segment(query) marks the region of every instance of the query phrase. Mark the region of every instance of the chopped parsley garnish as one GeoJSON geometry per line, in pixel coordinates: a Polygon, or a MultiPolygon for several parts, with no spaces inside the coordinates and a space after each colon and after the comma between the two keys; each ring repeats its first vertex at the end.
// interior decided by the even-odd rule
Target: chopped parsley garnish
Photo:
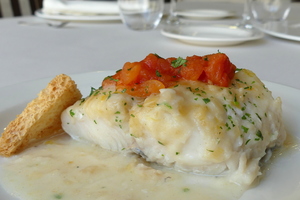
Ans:
{"type": "Polygon", "coordinates": [[[247,133],[249,129],[250,128],[248,128],[244,126],[241,127],[245,133],[247,133]]]}
{"type": "Polygon", "coordinates": [[[256,115],[260,120],[261,122],[262,120],[259,114],[257,112],[256,115]]]}
{"type": "Polygon", "coordinates": [[[157,106],[164,105],[170,109],[172,109],[172,107],[169,103],[165,102],[161,104],[157,104],[157,106]]]}
{"type": "Polygon", "coordinates": [[[89,96],[93,95],[93,93],[97,90],[93,87],[91,87],[91,90],[89,96]]]}
{"type": "Polygon", "coordinates": [[[71,117],[73,117],[75,114],[73,110],[71,109],[69,112],[71,117]]]}
{"type": "Polygon", "coordinates": [[[109,93],[107,98],[108,100],[111,96],[112,91],[109,91],[109,93]]]}
{"type": "Polygon", "coordinates": [[[111,76],[109,76],[104,79],[107,79],[117,82],[119,81],[119,79],[115,79],[111,76]]]}
{"type": "Polygon", "coordinates": [[[232,116],[228,116],[229,121],[230,120],[232,127],[235,127],[235,124],[234,124],[232,116]]]}
{"type": "Polygon", "coordinates": [[[208,98],[204,98],[203,100],[205,103],[206,104],[210,102],[210,99],[208,98]]]}
{"type": "Polygon", "coordinates": [[[244,113],[246,114],[242,116],[242,119],[245,120],[248,118],[251,118],[251,115],[248,113],[244,113]]]}
{"type": "Polygon", "coordinates": [[[239,104],[239,102],[237,100],[236,94],[234,97],[234,105],[238,106],[239,104]]]}
{"type": "Polygon", "coordinates": [[[189,192],[191,190],[188,188],[183,188],[183,192],[189,192]]]}
{"type": "Polygon", "coordinates": [[[251,90],[252,88],[252,86],[248,86],[243,89],[247,89],[251,90]]]}
{"type": "Polygon", "coordinates": [[[172,61],[171,64],[171,65],[173,68],[177,68],[183,65],[186,66],[186,64],[187,60],[180,57],[176,58],[178,59],[172,61]]]}
{"type": "Polygon", "coordinates": [[[79,105],[82,105],[85,101],[87,99],[83,98],[82,98],[79,105]]]}
{"type": "Polygon", "coordinates": [[[252,139],[248,139],[245,143],[246,146],[250,141],[252,139]]]}
{"type": "Polygon", "coordinates": [[[162,77],[162,76],[158,70],[156,70],[156,76],[158,77],[162,77]]]}
{"type": "Polygon", "coordinates": [[[230,130],[231,128],[227,122],[225,125],[227,128],[227,130],[230,130]]]}
{"type": "Polygon", "coordinates": [[[228,111],[227,106],[225,103],[223,106],[226,112],[228,111]]]}
{"type": "Polygon", "coordinates": [[[258,130],[256,134],[257,138],[255,138],[256,141],[261,140],[263,140],[263,136],[260,130],[258,130]]]}
{"type": "Polygon", "coordinates": [[[154,54],[155,56],[159,58],[163,58],[162,57],[155,53],[154,54]]]}
{"type": "Polygon", "coordinates": [[[162,142],[158,141],[159,144],[164,145],[162,142]]]}
{"type": "Polygon", "coordinates": [[[55,194],[54,197],[56,199],[62,199],[63,197],[63,195],[61,194],[55,194]]]}
{"type": "Polygon", "coordinates": [[[187,87],[185,88],[192,92],[192,88],[191,87],[187,87]]]}

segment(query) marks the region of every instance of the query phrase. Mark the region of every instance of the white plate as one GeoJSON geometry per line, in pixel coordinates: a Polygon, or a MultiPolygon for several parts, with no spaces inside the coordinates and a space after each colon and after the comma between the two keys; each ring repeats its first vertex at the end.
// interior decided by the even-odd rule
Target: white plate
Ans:
{"type": "Polygon", "coordinates": [[[300,24],[299,22],[295,23],[292,23],[288,21],[284,21],[282,22],[270,22],[262,24],[256,24],[256,25],[259,29],[267,34],[280,38],[297,41],[300,41],[300,24]]]}
{"type": "Polygon", "coordinates": [[[189,10],[182,10],[176,11],[176,14],[181,17],[197,19],[207,20],[220,19],[234,16],[235,14],[234,12],[230,11],[223,10],[209,9],[193,9],[189,10]]]}
{"type": "MultiPolygon", "coordinates": [[[[281,157],[275,160],[259,185],[249,190],[242,196],[240,200],[251,200],[255,199],[260,200],[300,200],[300,175],[299,171],[300,161],[300,152],[298,148],[294,152],[281,157]]],[[[7,87],[0,88],[0,93],[6,97],[1,99],[0,110],[0,128],[2,129],[21,112],[28,102],[32,100],[41,89],[43,89],[50,80],[50,79],[45,79],[28,82],[7,87]]],[[[265,81],[266,86],[273,92],[274,97],[281,96],[283,103],[283,115],[285,124],[289,133],[296,136],[299,141],[300,135],[300,125],[299,121],[300,111],[300,91],[292,88],[265,81]]],[[[88,95],[91,87],[99,87],[103,78],[109,75],[113,75],[115,71],[105,71],[101,72],[94,72],[82,74],[72,75],[71,76],[78,85],[84,96],[88,95]]],[[[16,198],[6,193],[0,185],[0,200],[17,200],[16,198]]],[[[2,164],[5,158],[0,157],[0,165],[2,164]]]]}
{"type": "Polygon", "coordinates": [[[120,15],[73,15],[55,14],[49,14],[45,13],[41,10],[37,10],[35,13],[35,14],[37,17],[49,20],[65,21],[72,22],[95,22],[112,21],[120,21],[121,19],[120,15]]]}
{"type": "Polygon", "coordinates": [[[235,26],[223,25],[211,25],[213,26],[205,25],[198,25],[184,26],[185,25],[173,28],[167,28],[162,30],[162,34],[165,36],[182,41],[187,43],[199,45],[210,46],[226,46],[239,44],[248,41],[261,39],[264,35],[262,32],[243,29],[235,26]]]}

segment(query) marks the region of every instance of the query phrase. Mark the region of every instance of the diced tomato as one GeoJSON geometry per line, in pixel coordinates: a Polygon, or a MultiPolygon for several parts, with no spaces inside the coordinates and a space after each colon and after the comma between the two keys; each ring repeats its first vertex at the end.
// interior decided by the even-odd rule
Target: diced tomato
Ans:
{"type": "Polygon", "coordinates": [[[181,69],[180,73],[183,78],[187,80],[194,80],[194,81],[198,80],[204,69],[205,62],[202,58],[202,57],[194,55],[195,56],[189,57],[187,57],[185,65],[181,67],[181,69]]]}
{"type": "Polygon", "coordinates": [[[157,55],[153,54],[150,54],[144,58],[141,62],[146,64],[146,66],[150,69],[155,70],[155,69],[157,66],[157,62],[159,58],[157,55]]]}
{"type": "Polygon", "coordinates": [[[103,87],[107,87],[116,85],[117,82],[120,81],[120,75],[122,71],[123,70],[118,70],[120,71],[117,71],[115,75],[106,77],[103,81],[102,84],[103,87]]]}
{"type": "Polygon", "coordinates": [[[204,70],[207,77],[208,82],[212,83],[211,84],[225,87],[229,87],[228,86],[230,82],[233,77],[236,67],[231,63],[229,59],[225,54],[221,53],[216,53],[218,54],[213,54],[205,56],[205,60],[207,61],[207,66],[204,70]]]}
{"type": "Polygon", "coordinates": [[[138,62],[131,63],[127,62],[128,63],[125,63],[121,72],[120,77],[122,81],[122,83],[126,85],[126,84],[130,84],[136,82],[142,68],[140,63],[138,62]]]}
{"type": "Polygon", "coordinates": [[[155,54],[150,54],[141,61],[132,63],[128,62],[124,64],[123,68],[114,75],[106,78],[102,84],[103,87],[107,87],[114,84],[118,89],[123,91],[125,88],[127,93],[133,96],[146,97],[154,93],[159,93],[159,89],[166,88],[176,85],[178,81],[182,80],[201,81],[206,83],[224,87],[228,87],[235,73],[236,67],[230,61],[226,54],[219,53],[202,56],[190,56],[185,59],[172,57],[165,59],[155,54]]]}

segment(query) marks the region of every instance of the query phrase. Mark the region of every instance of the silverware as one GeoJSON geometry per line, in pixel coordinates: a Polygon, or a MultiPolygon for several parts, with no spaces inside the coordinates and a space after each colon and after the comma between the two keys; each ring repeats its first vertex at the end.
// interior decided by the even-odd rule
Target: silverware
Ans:
{"type": "Polygon", "coordinates": [[[41,22],[33,21],[19,21],[18,24],[20,25],[33,26],[44,25],[48,25],[50,27],[57,28],[61,28],[65,26],[69,23],[71,22],[65,21],[61,21],[63,22],[57,21],[58,22],[54,21],[41,22]]]}

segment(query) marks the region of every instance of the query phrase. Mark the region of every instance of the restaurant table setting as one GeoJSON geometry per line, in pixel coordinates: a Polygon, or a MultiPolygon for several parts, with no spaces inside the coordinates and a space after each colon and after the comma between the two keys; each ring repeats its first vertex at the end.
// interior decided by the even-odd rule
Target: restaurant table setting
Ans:
{"type": "Polygon", "coordinates": [[[52,20],[58,20],[70,22],[71,21],[82,21],[80,22],[89,21],[87,22],[94,21],[94,22],[101,21],[112,21],[121,20],[117,3],[116,1],[85,1],[81,0],[79,1],[73,0],[75,1],[57,0],[43,0],[43,8],[35,11],[35,15],[41,18],[52,20]]]}
{"type": "MultiPolygon", "coordinates": [[[[239,68],[246,68],[252,70],[266,85],[275,95],[282,97],[285,121],[289,131],[296,134],[295,140],[299,140],[300,88],[299,78],[300,72],[300,3],[289,1],[284,11],[280,11],[280,17],[262,12],[262,5],[258,5],[261,1],[220,1],[215,0],[207,1],[172,1],[168,4],[162,0],[150,0],[146,1],[130,0],[107,1],[59,0],[44,0],[43,8],[36,11],[34,16],[28,16],[0,19],[0,58],[1,62],[0,89],[2,96],[0,111],[1,129],[5,127],[42,88],[55,76],[62,73],[72,76],[85,95],[89,94],[90,87],[98,87],[101,83],[103,74],[108,75],[123,67],[124,62],[132,62],[141,60],[150,53],[154,53],[162,57],[184,57],[194,55],[203,55],[220,52],[227,54],[231,61],[239,68]]],[[[300,153],[298,145],[297,152],[289,157],[285,157],[269,170],[267,170],[267,179],[261,181],[260,185],[246,191],[239,200],[259,199],[264,200],[300,200],[300,175],[299,171],[300,159],[300,153]]],[[[18,199],[6,193],[0,186],[0,199],[11,200],[18,199]]],[[[268,10],[276,8],[280,4],[270,5],[281,0],[269,0],[268,10]]]]}

